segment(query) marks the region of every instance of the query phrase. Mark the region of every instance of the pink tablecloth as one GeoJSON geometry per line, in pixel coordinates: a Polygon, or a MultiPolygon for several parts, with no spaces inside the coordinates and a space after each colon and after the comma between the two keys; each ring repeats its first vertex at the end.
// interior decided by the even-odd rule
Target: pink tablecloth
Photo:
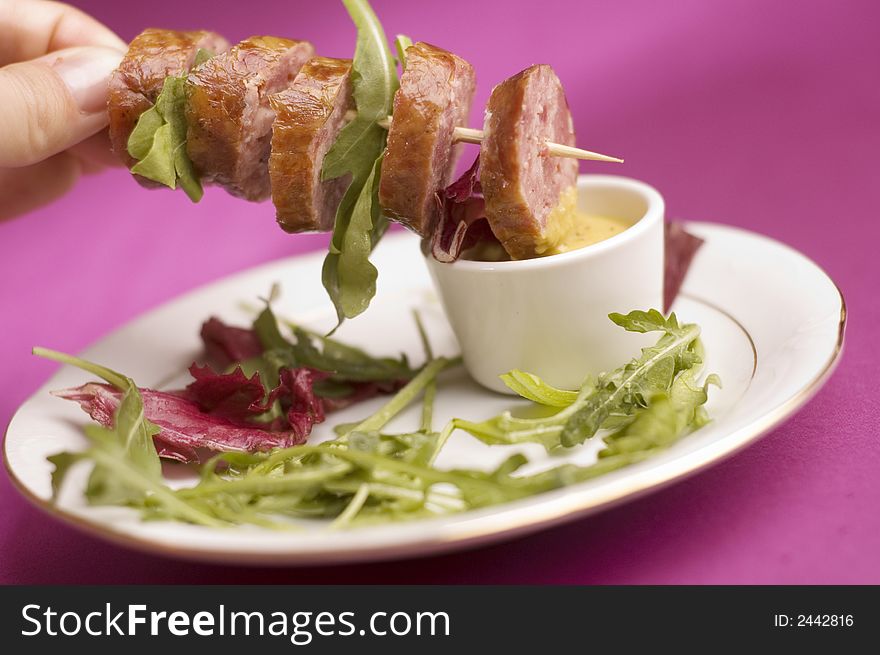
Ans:
{"type": "MultiPolygon", "coordinates": [[[[351,567],[272,570],[198,565],[147,556],[108,545],[55,523],[18,496],[5,476],[0,476],[0,582],[108,582],[839,583],[880,583],[880,420],[877,413],[878,328],[880,324],[877,195],[880,184],[880,5],[873,2],[652,2],[457,0],[430,2],[374,0],[389,35],[400,32],[450,48],[473,62],[479,74],[478,108],[494,83],[534,62],[553,63],[566,86],[582,146],[627,157],[625,166],[587,165],[584,170],[625,174],[648,181],[666,195],[670,216],[735,224],[785,241],[817,261],[842,286],[850,311],[847,351],[838,372],[812,402],[793,419],[747,451],[680,484],[605,513],[505,545],[431,559],[351,567]]],[[[287,237],[275,227],[271,207],[244,203],[212,189],[201,204],[191,207],[182,194],[143,191],[120,170],[86,180],[66,198],[42,210],[0,226],[0,363],[0,425],[54,368],[28,355],[35,343],[75,352],[143,311],[186,290],[263,261],[324,247],[323,236],[287,237]]],[[[219,29],[234,40],[259,32],[311,39],[323,54],[351,56],[354,33],[338,3],[277,1],[256,3],[172,2],[129,3],[93,0],[80,4],[127,39],[146,26],[219,29]]]]}

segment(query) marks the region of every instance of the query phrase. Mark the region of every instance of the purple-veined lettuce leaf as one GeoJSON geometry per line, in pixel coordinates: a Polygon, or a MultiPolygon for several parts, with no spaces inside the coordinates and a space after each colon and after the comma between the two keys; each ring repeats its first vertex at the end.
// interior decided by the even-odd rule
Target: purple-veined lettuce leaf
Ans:
{"type": "MultiPolygon", "coordinates": [[[[159,456],[186,462],[199,462],[205,455],[223,451],[255,452],[304,443],[315,425],[324,421],[327,412],[335,411],[383,393],[393,393],[407,383],[409,368],[401,364],[401,379],[389,378],[387,360],[372,360],[366,353],[339,344],[327,342],[323,353],[312,345],[302,344],[297,348],[278,334],[271,350],[273,358],[267,359],[269,352],[257,330],[230,326],[215,318],[211,318],[200,328],[206,356],[210,364],[192,364],[189,371],[193,379],[185,389],[162,391],[138,387],[143,400],[145,417],[159,427],[154,439],[159,456]],[[355,372],[378,376],[352,380],[338,371],[344,355],[356,358],[355,372]],[[332,345],[332,354],[325,351],[332,345]]],[[[55,392],[59,397],[77,402],[97,423],[112,428],[122,397],[122,381],[112,385],[94,383],[55,392]]],[[[308,335],[300,329],[297,339],[308,339],[308,335]]]]}
{"type": "Polygon", "coordinates": [[[253,358],[262,354],[263,350],[262,344],[254,331],[250,329],[229,326],[212,316],[202,326],[200,333],[201,338],[204,344],[208,360],[220,367],[224,368],[233,363],[253,358]]]}
{"type": "MultiPolygon", "coordinates": [[[[325,407],[322,399],[315,393],[314,384],[328,378],[328,373],[304,367],[292,368],[280,368],[279,373],[279,384],[267,394],[258,373],[248,378],[238,366],[232,373],[217,373],[208,366],[201,367],[194,364],[189,368],[194,381],[181,393],[197,404],[202,411],[227,418],[233,421],[246,421],[269,410],[277,399],[287,412],[287,419],[290,426],[308,435],[313,424],[322,422],[325,417],[325,407]]],[[[270,427],[282,430],[287,429],[284,423],[273,422],[270,427]]]]}
{"type": "Polygon", "coordinates": [[[447,263],[456,261],[464,251],[483,241],[496,240],[485,217],[485,203],[479,179],[479,156],[471,167],[457,180],[436,195],[436,200],[441,209],[440,218],[430,241],[431,254],[440,262],[447,263]]]}
{"type": "MultiPolygon", "coordinates": [[[[251,452],[287,447],[305,442],[315,425],[324,421],[328,411],[334,411],[379,394],[393,391],[400,386],[395,383],[356,383],[349,394],[332,398],[322,398],[315,393],[315,384],[327,378],[329,373],[304,367],[279,369],[279,385],[267,394],[257,374],[249,378],[238,367],[231,373],[217,373],[207,366],[201,367],[194,364],[190,370],[195,380],[185,389],[169,391],[138,388],[143,399],[145,416],[161,429],[154,439],[159,456],[184,462],[200,462],[205,454],[230,451],[251,452]],[[251,420],[269,410],[277,400],[284,413],[269,422],[256,423],[251,420]]],[[[79,387],[52,392],[58,397],[77,402],[97,423],[112,428],[115,413],[121,403],[122,393],[110,384],[89,383],[79,387]]]]}
{"type": "Polygon", "coordinates": [[[254,373],[249,379],[238,366],[230,374],[216,373],[210,366],[201,366],[194,364],[188,369],[194,380],[186,388],[187,397],[197,403],[202,411],[238,420],[267,411],[271,403],[265,401],[266,391],[258,373],[254,373]]]}
{"type": "MultiPolygon", "coordinates": [[[[168,392],[140,388],[146,418],[161,429],[154,439],[159,456],[184,462],[198,462],[202,460],[204,452],[218,452],[233,451],[246,452],[265,451],[275,448],[283,448],[303,443],[308,435],[296,426],[286,430],[272,431],[257,425],[250,425],[224,417],[203,412],[196,402],[186,397],[182,391],[168,392]]],[[[88,383],[80,387],[52,392],[56,396],[77,402],[95,421],[106,427],[113,426],[113,417],[122,399],[122,393],[110,385],[98,383],[88,383]]]]}
{"type": "Polygon", "coordinates": [[[297,433],[302,433],[307,437],[314,425],[325,421],[325,410],[323,402],[314,392],[315,383],[329,376],[329,373],[306,368],[282,368],[279,373],[280,379],[279,387],[271,393],[279,393],[283,405],[289,404],[287,411],[287,421],[291,429],[297,433]]]}

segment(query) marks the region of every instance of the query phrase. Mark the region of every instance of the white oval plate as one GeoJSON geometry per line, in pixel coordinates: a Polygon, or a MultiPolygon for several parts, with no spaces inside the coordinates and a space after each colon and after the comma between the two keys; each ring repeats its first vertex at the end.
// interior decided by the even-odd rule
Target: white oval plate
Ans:
{"type": "MultiPolygon", "coordinates": [[[[135,511],[124,508],[87,506],[82,495],[87,464],[74,471],[57,504],[51,502],[49,454],[86,447],[80,426],[88,420],[76,404],[49,396],[49,390],[84,384],[89,375],[65,366],[18,410],[7,429],[4,452],[11,479],[27,498],[56,518],[111,541],[147,551],[180,557],[235,563],[294,564],[374,560],[424,555],[507,539],[592,513],[689,475],[747,445],[791,415],[815,393],[832,370],[842,348],[846,311],[837,287],[817,265],[785,245],[739,229],[694,222],[688,228],[705,239],[674,308],[681,320],[701,324],[707,353],[707,370],[720,374],[725,388],[713,391],[708,406],[713,422],[651,459],[588,482],[500,506],[440,518],[335,531],[318,522],[307,523],[303,531],[281,532],[249,527],[218,530],[170,522],[142,522],[135,511]]],[[[88,348],[81,356],[132,376],[141,386],[164,388],[184,383],[186,366],[200,353],[199,326],[210,315],[245,326],[253,316],[240,305],[267,294],[273,282],[280,282],[284,293],[275,306],[277,313],[319,328],[332,326],[333,313],[319,283],[323,254],[314,254],[266,264],[191,292],[148,313],[88,348]]],[[[378,294],[368,312],[340,328],[339,337],[379,354],[407,353],[414,361],[421,361],[421,346],[410,313],[416,307],[425,318],[436,352],[457,355],[457,346],[434,295],[415,237],[391,234],[378,248],[374,258],[381,273],[378,294]]],[[[462,433],[454,434],[436,463],[440,467],[492,468],[516,449],[529,455],[531,471],[568,461],[590,464],[601,444],[596,438],[565,457],[548,456],[540,446],[489,447],[462,433]]],[[[481,420],[513,406],[517,400],[483,390],[460,369],[444,375],[435,411],[437,426],[454,416],[481,420]]],[[[382,398],[336,413],[313,433],[313,440],[328,438],[333,423],[355,420],[373,412],[382,398]]],[[[388,427],[403,429],[417,425],[419,408],[414,406],[388,427]]],[[[182,485],[191,472],[173,464],[165,472],[182,485]]]]}

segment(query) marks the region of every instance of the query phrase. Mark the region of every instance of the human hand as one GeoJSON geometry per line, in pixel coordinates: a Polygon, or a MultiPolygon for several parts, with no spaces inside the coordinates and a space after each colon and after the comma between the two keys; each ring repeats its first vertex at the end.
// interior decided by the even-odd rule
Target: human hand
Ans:
{"type": "Polygon", "coordinates": [[[0,220],[27,212],[60,196],[72,187],[81,174],[93,172],[115,163],[105,129],[108,123],[106,101],[109,75],[119,62],[127,45],[108,28],[79,10],[64,4],[42,0],[0,0],[0,220]]]}

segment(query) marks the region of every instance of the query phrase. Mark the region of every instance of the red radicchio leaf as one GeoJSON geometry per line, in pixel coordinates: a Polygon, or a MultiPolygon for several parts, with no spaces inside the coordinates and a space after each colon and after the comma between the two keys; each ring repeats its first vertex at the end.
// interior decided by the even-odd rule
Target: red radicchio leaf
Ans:
{"type": "Polygon", "coordinates": [[[664,230],[664,313],[667,313],[678,294],[697,250],[702,246],[704,240],[687,232],[680,223],[666,222],[664,230]]]}
{"type": "MultiPolygon", "coordinates": [[[[148,389],[140,389],[144,404],[145,417],[161,429],[154,438],[160,457],[174,459],[184,462],[199,462],[201,451],[219,452],[230,451],[256,452],[288,447],[303,443],[308,435],[308,431],[301,430],[301,422],[292,423],[289,430],[272,431],[201,411],[197,403],[182,394],[186,392],[165,392],[148,389]]],[[[108,427],[113,424],[113,416],[121,401],[121,391],[107,384],[90,383],[77,388],[53,392],[56,396],[77,402],[97,422],[108,427]]]]}
{"type": "MultiPolygon", "coordinates": [[[[284,368],[279,371],[280,384],[267,395],[258,375],[247,378],[239,367],[231,374],[218,374],[208,367],[193,365],[190,370],[195,380],[184,390],[167,392],[141,388],[145,416],[161,429],[154,438],[159,456],[186,462],[199,462],[204,452],[242,451],[246,452],[265,451],[304,443],[314,425],[325,421],[325,400],[314,394],[314,384],[328,377],[329,373],[306,368],[284,368]],[[287,411],[286,416],[267,424],[249,424],[248,419],[269,409],[277,399],[287,411]]],[[[97,422],[105,426],[112,426],[122,395],[118,389],[106,384],[90,383],[77,388],[53,392],[56,396],[77,402],[97,422]]],[[[331,401],[332,410],[370,397],[386,388],[370,382],[355,386],[355,391],[349,396],[331,401]]]]}
{"type": "Polygon", "coordinates": [[[292,430],[298,433],[310,434],[313,425],[325,421],[325,414],[322,399],[315,394],[313,389],[315,382],[329,377],[330,373],[307,368],[282,368],[279,374],[280,381],[279,387],[269,395],[280,393],[283,404],[286,399],[290,404],[287,414],[288,422],[292,430]]]}
{"type": "Polygon", "coordinates": [[[208,359],[219,368],[224,368],[233,363],[249,359],[261,355],[263,351],[262,345],[258,337],[253,330],[229,326],[213,316],[202,325],[200,335],[204,343],[208,359]]]}
{"type": "Polygon", "coordinates": [[[230,374],[217,373],[209,366],[201,367],[194,363],[189,370],[195,380],[186,387],[186,397],[194,401],[204,411],[236,420],[243,420],[249,416],[266,412],[271,403],[262,402],[266,393],[258,373],[247,379],[239,366],[230,374]]]}
{"type": "Polygon", "coordinates": [[[485,204],[479,179],[479,156],[473,164],[461,177],[435,196],[440,208],[440,218],[432,236],[430,245],[432,254],[436,260],[445,263],[456,261],[464,251],[483,241],[496,240],[485,217],[485,204]]]}

